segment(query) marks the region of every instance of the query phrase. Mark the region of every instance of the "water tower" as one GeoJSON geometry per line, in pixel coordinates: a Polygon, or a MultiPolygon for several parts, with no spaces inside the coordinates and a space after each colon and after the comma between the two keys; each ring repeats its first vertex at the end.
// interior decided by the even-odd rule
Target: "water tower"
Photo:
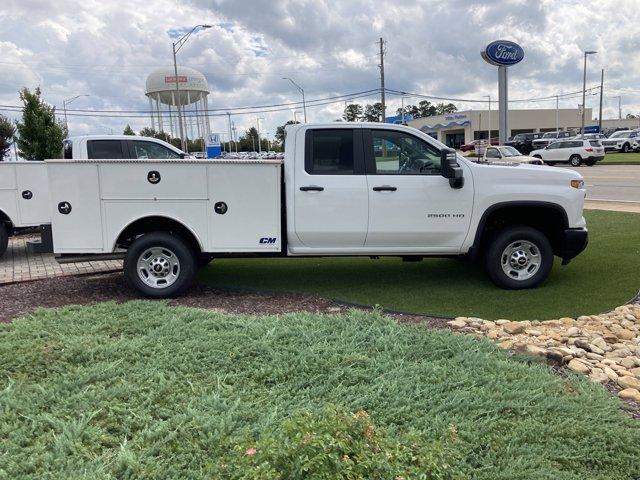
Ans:
{"type": "Polygon", "coordinates": [[[178,89],[176,89],[176,78],[173,67],[167,67],[155,70],[147,77],[145,95],[148,96],[151,115],[151,127],[158,130],[165,133],[164,117],[168,109],[168,133],[173,137],[180,138],[180,133],[178,118],[178,105],[182,111],[182,119],[185,135],[188,139],[205,138],[211,133],[209,119],[206,114],[208,110],[208,103],[207,98],[209,91],[207,80],[201,72],[188,67],[178,66],[178,89]]]}

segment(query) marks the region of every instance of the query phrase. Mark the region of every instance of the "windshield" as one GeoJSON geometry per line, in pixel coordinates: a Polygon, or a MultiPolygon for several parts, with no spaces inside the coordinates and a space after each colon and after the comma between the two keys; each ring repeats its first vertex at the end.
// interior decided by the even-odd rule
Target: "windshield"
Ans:
{"type": "Polygon", "coordinates": [[[554,132],[547,132],[541,137],[544,138],[556,138],[556,135],[558,135],[554,132]]]}
{"type": "Polygon", "coordinates": [[[506,146],[500,149],[503,156],[504,157],[510,157],[519,156],[521,155],[519,151],[518,150],[514,148],[509,146],[506,146]]]}
{"type": "Polygon", "coordinates": [[[619,131],[621,132],[616,132],[612,134],[609,138],[623,138],[628,137],[628,136],[630,132],[624,131],[619,131]]]}

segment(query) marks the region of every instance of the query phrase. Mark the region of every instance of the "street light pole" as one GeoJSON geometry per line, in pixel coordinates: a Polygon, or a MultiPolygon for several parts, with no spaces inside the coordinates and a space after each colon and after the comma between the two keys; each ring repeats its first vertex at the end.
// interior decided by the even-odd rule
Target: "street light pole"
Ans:
{"type": "Polygon", "coordinates": [[[65,127],[67,131],[67,135],[68,133],[68,125],[67,112],[67,108],[66,110],[67,105],[71,103],[77,99],[83,97],[87,97],[91,95],[87,94],[80,94],[82,95],[77,95],[68,99],[63,99],[63,107],[65,123],[65,127]]]}
{"type": "Polygon", "coordinates": [[[176,104],[178,116],[177,120],[178,122],[182,150],[186,151],[184,135],[184,130],[182,118],[182,113],[179,89],[179,82],[177,64],[177,53],[184,45],[193,32],[197,29],[200,28],[206,29],[211,28],[211,25],[205,24],[201,24],[195,26],[177,41],[172,43],[173,53],[174,75],[176,94],[176,104]]]}
{"type": "Polygon", "coordinates": [[[491,97],[490,95],[486,95],[484,96],[488,98],[488,113],[489,111],[488,120],[488,126],[489,130],[488,137],[488,145],[491,145],[491,97]]]}
{"type": "Polygon", "coordinates": [[[298,90],[301,94],[302,95],[302,99],[304,115],[304,122],[307,123],[306,104],[305,99],[305,95],[304,91],[295,81],[288,77],[282,77],[282,79],[287,80],[289,80],[298,90]]]}
{"type": "Polygon", "coordinates": [[[258,147],[258,153],[262,153],[261,147],[260,130],[260,120],[264,120],[264,118],[262,117],[256,117],[257,123],[257,127],[258,147]]]}
{"type": "Polygon", "coordinates": [[[596,51],[585,51],[584,54],[583,78],[582,106],[581,134],[584,136],[586,104],[585,106],[586,86],[586,74],[587,56],[591,54],[596,54],[596,51]]]}

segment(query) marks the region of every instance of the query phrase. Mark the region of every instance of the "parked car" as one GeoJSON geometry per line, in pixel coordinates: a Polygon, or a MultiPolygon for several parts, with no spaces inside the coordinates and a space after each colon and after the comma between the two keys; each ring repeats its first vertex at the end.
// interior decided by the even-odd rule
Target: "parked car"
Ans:
{"type": "MultiPolygon", "coordinates": [[[[468,143],[464,144],[460,147],[460,150],[464,152],[471,151],[475,151],[476,146],[481,142],[483,141],[488,143],[488,139],[477,139],[479,140],[474,140],[468,143]]],[[[492,138],[491,141],[491,145],[499,145],[499,139],[497,138],[492,138]]]]}
{"type": "Polygon", "coordinates": [[[148,297],[171,297],[185,290],[193,280],[202,255],[274,257],[315,256],[396,256],[415,261],[428,256],[465,256],[482,259],[490,279],[500,288],[517,289],[536,287],[548,277],[556,255],[566,263],[586,248],[588,233],[582,213],[585,195],[584,180],[574,171],[526,165],[474,163],[417,129],[399,125],[345,122],[321,124],[301,124],[286,126],[288,142],[284,161],[254,160],[241,167],[228,161],[195,162],[156,161],[123,163],[111,160],[97,160],[88,162],[46,161],[51,195],[54,249],[62,262],[67,255],[88,260],[124,251],[124,275],[130,286],[148,297]],[[399,147],[395,155],[375,156],[376,147],[388,141],[399,147]]]}
{"type": "Polygon", "coordinates": [[[487,147],[481,161],[486,162],[494,162],[521,163],[542,165],[545,163],[540,159],[525,155],[523,155],[513,147],[509,146],[492,146],[487,147]]]}
{"type": "Polygon", "coordinates": [[[543,134],[541,133],[523,133],[515,135],[511,140],[505,142],[505,145],[511,146],[523,154],[528,155],[533,149],[534,151],[533,144],[534,140],[542,138],[543,134]]]}
{"type": "Polygon", "coordinates": [[[571,132],[565,131],[561,131],[555,132],[547,132],[543,134],[541,138],[535,139],[532,142],[532,149],[540,149],[544,148],[555,141],[562,139],[566,139],[573,136],[571,132]]]}
{"type": "Polygon", "coordinates": [[[190,153],[193,158],[200,159],[204,159],[206,158],[206,154],[204,152],[200,151],[195,151],[197,152],[192,152],[190,153]]]}
{"type": "Polygon", "coordinates": [[[557,141],[542,149],[532,151],[531,156],[541,159],[548,165],[554,165],[557,163],[569,163],[571,166],[578,167],[583,164],[591,167],[604,158],[605,152],[600,140],[571,139],[569,140],[557,141]]]}
{"type": "Polygon", "coordinates": [[[606,151],[616,151],[626,153],[631,150],[634,142],[638,137],[638,130],[621,130],[613,133],[606,139],[601,142],[606,151]]]}

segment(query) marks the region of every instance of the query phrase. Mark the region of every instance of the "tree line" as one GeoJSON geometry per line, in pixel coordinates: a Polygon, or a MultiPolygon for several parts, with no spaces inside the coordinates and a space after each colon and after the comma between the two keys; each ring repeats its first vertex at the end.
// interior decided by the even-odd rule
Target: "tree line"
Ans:
{"type": "MultiPolygon", "coordinates": [[[[452,103],[442,103],[434,104],[424,99],[416,105],[407,105],[403,108],[397,108],[396,113],[399,117],[404,112],[405,117],[410,115],[414,118],[420,118],[457,112],[457,107],[452,103]]],[[[362,121],[363,122],[382,122],[382,104],[378,101],[377,103],[364,105],[354,103],[346,105],[343,113],[342,120],[352,122],[362,121]]]]}

